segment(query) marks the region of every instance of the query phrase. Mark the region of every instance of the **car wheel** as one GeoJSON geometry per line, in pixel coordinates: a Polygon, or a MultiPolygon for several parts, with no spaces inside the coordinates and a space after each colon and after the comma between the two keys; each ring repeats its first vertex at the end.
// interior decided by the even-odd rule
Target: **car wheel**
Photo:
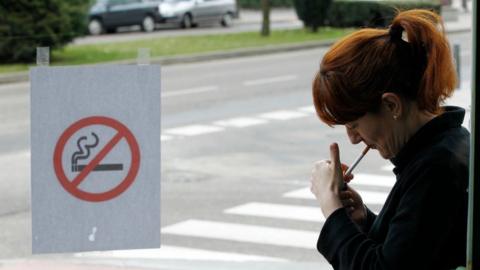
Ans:
{"type": "Polygon", "coordinates": [[[182,19],[181,23],[181,27],[184,28],[191,28],[193,25],[192,19],[190,15],[189,14],[185,14],[182,19]]]}
{"type": "Polygon", "coordinates": [[[142,23],[142,27],[143,31],[147,32],[151,32],[155,30],[155,23],[154,19],[150,16],[146,16],[143,20],[142,23]]]}
{"type": "Polygon", "coordinates": [[[103,33],[104,31],[104,27],[102,23],[99,19],[93,19],[89,21],[88,27],[89,33],[92,35],[99,35],[103,33]]]}
{"type": "Polygon", "coordinates": [[[223,15],[221,21],[222,26],[227,27],[228,27],[232,26],[233,22],[233,17],[231,13],[227,13],[223,15]]]}

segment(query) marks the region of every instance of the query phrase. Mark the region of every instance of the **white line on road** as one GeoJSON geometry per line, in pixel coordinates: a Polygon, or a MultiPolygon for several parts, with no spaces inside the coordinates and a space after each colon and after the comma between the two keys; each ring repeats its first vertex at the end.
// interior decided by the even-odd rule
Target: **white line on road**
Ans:
{"type": "Polygon", "coordinates": [[[312,249],[316,249],[316,242],[318,238],[318,232],[277,228],[261,226],[248,225],[200,220],[189,220],[166,227],[162,229],[162,233],[205,238],[209,238],[227,240],[239,242],[243,242],[293,247],[312,249]]]}
{"type": "MultiPolygon", "coordinates": [[[[365,204],[384,204],[386,199],[388,195],[388,193],[382,192],[359,190],[357,190],[365,204]]],[[[283,196],[285,197],[292,198],[304,199],[315,200],[315,196],[311,193],[310,188],[303,188],[301,189],[295,190],[284,194],[283,196]]]]}
{"type": "Polygon", "coordinates": [[[98,252],[78,253],[74,254],[75,257],[83,258],[108,259],[168,259],[191,260],[226,261],[242,262],[251,261],[287,262],[287,260],[279,258],[252,255],[248,255],[237,253],[220,252],[200,249],[196,249],[172,246],[167,246],[163,245],[160,249],[149,249],[127,250],[122,250],[98,252]]]}
{"type": "Polygon", "coordinates": [[[362,174],[358,173],[360,174],[354,174],[354,177],[351,183],[351,184],[355,186],[358,185],[366,186],[364,185],[370,186],[393,187],[397,179],[393,176],[388,176],[369,174],[362,174]]]}
{"type": "Polygon", "coordinates": [[[206,86],[202,87],[198,87],[194,88],[186,89],[175,91],[168,92],[161,94],[161,97],[164,98],[176,96],[184,95],[201,93],[215,91],[219,90],[219,87],[217,86],[206,86]]]}
{"type": "Polygon", "coordinates": [[[275,120],[287,120],[305,117],[309,115],[306,114],[301,112],[296,111],[280,110],[279,111],[275,111],[259,115],[260,117],[275,120]]]}
{"type": "Polygon", "coordinates": [[[212,124],[227,127],[235,127],[240,128],[257,125],[264,124],[268,123],[268,121],[264,119],[253,118],[247,117],[240,117],[236,118],[228,119],[224,120],[215,122],[212,124]]]}
{"type": "Polygon", "coordinates": [[[21,89],[29,89],[30,87],[30,82],[22,82],[18,83],[15,83],[0,85],[0,91],[16,89],[16,90],[21,89]]]}
{"type": "Polygon", "coordinates": [[[287,75],[283,76],[280,76],[276,77],[266,78],[254,80],[245,81],[243,84],[246,86],[254,86],[268,84],[272,83],[283,82],[287,81],[296,80],[298,76],[294,75],[287,75]]]}
{"type": "Polygon", "coordinates": [[[187,136],[193,136],[223,131],[225,129],[222,127],[203,125],[188,125],[190,126],[186,126],[175,128],[165,130],[165,133],[174,135],[187,136]]]}
{"type": "Polygon", "coordinates": [[[316,113],[315,107],[313,106],[306,106],[298,108],[299,111],[309,113],[316,113]]]}
{"type": "Polygon", "coordinates": [[[169,135],[163,135],[162,133],[161,137],[161,141],[167,141],[172,139],[174,137],[169,135]]]}
{"type": "Polygon", "coordinates": [[[388,171],[391,172],[395,167],[394,165],[390,164],[388,165],[383,166],[380,168],[384,171],[388,171]]]}
{"type": "Polygon", "coordinates": [[[325,219],[319,207],[297,206],[292,205],[276,204],[254,202],[249,203],[224,210],[224,213],[231,214],[243,215],[274,218],[307,221],[320,222],[324,222],[325,219]]]}

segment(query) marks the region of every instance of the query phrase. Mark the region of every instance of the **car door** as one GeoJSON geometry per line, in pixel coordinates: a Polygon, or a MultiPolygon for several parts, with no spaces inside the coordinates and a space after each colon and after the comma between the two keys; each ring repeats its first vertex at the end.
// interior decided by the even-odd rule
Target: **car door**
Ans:
{"type": "Polygon", "coordinates": [[[107,25],[119,26],[123,26],[135,24],[142,20],[138,17],[140,17],[141,12],[141,0],[110,0],[108,7],[108,23],[106,19],[107,25]]]}
{"type": "Polygon", "coordinates": [[[193,8],[192,11],[193,18],[195,22],[200,22],[205,21],[205,20],[208,16],[208,6],[206,2],[206,0],[193,0],[194,2],[193,8]]]}

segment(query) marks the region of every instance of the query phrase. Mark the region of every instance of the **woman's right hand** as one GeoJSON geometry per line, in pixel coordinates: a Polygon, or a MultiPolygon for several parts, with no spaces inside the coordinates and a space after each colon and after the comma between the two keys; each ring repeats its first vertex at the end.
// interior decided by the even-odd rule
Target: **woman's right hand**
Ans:
{"type": "Polygon", "coordinates": [[[358,225],[362,227],[366,220],[367,216],[367,212],[362,199],[360,195],[352,188],[347,184],[347,189],[340,192],[340,197],[342,204],[345,208],[349,214],[351,219],[358,225]]]}

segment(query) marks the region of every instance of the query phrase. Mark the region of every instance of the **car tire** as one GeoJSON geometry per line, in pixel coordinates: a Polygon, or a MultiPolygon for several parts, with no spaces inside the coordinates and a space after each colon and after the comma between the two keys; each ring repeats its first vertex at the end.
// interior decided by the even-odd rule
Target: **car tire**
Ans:
{"type": "Polygon", "coordinates": [[[193,23],[192,18],[190,14],[184,14],[181,21],[181,27],[187,29],[192,27],[193,25],[193,23]]]}
{"type": "Polygon", "coordinates": [[[221,21],[221,25],[225,27],[231,27],[233,24],[233,15],[231,13],[227,13],[223,15],[221,21]]]}
{"type": "Polygon", "coordinates": [[[153,32],[155,29],[155,21],[152,16],[148,15],[142,20],[142,24],[141,26],[143,31],[146,32],[153,32]]]}
{"type": "Polygon", "coordinates": [[[98,19],[91,19],[88,25],[88,30],[91,35],[99,35],[103,33],[105,29],[104,28],[102,21],[98,19]]]}

